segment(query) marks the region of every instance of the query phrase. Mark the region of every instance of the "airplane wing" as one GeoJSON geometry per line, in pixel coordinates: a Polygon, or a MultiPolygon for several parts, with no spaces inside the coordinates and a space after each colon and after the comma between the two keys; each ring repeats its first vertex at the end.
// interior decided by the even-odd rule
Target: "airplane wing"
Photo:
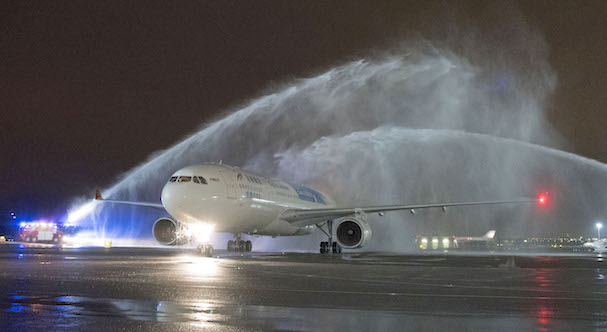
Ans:
{"type": "Polygon", "coordinates": [[[160,203],[147,202],[127,201],[113,200],[103,199],[99,189],[96,190],[95,201],[97,201],[109,203],[113,203],[126,205],[141,206],[156,208],[164,210],[164,206],[160,203]]]}
{"type": "Polygon", "coordinates": [[[445,211],[447,207],[465,206],[486,205],[515,204],[522,203],[537,203],[539,199],[529,198],[523,198],[514,200],[494,201],[464,202],[438,203],[424,204],[400,205],[391,205],[366,207],[346,208],[309,209],[288,209],[281,214],[280,219],[284,220],[296,226],[303,226],[315,224],[319,222],[362,213],[380,213],[380,215],[387,211],[410,210],[413,214],[417,209],[437,208],[441,208],[445,211]]]}

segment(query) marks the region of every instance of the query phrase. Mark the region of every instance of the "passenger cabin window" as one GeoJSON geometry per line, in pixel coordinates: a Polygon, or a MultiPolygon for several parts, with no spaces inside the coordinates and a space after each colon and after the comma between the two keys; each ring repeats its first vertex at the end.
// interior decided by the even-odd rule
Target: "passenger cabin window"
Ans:
{"type": "Polygon", "coordinates": [[[174,176],[170,178],[169,182],[176,182],[177,180],[177,176],[174,176]]]}
{"type": "Polygon", "coordinates": [[[178,180],[178,182],[190,182],[192,178],[191,176],[180,176],[178,180]]]}
{"type": "Polygon", "coordinates": [[[264,183],[259,178],[252,176],[245,175],[248,181],[253,183],[262,184],[264,183]]]}

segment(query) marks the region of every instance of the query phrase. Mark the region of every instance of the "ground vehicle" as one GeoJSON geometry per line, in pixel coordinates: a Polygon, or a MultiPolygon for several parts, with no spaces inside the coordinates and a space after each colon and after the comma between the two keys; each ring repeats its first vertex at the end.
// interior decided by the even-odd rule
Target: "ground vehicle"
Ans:
{"type": "Polygon", "coordinates": [[[60,244],[63,233],[59,227],[56,223],[48,222],[40,222],[21,222],[19,229],[19,236],[21,241],[33,243],[45,243],[60,244]]]}

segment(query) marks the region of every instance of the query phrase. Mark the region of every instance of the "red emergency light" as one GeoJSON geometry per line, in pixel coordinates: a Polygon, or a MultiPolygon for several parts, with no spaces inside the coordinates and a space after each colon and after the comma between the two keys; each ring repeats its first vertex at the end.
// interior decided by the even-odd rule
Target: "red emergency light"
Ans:
{"type": "Polygon", "coordinates": [[[547,192],[543,192],[543,193],[538,194],[538,200],[537,198],[538,205],[546,206],[548,203],[548,199],[549,197],[547,192]]]}

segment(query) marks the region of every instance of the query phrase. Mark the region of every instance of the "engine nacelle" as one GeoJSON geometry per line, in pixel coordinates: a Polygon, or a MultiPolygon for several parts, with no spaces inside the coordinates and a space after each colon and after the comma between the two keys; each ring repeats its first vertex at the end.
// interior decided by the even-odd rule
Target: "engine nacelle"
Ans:
{"type": "Polygon", "coordinates": [[[337,220],[336,235],[336,240],[341,247],[347,249],[351,249],[363,247],[368,243],[372,236],[372,231],[368,223],[363,219],[352,217],[345,217],[337,220]]]}
{"type": "Polygon", "coordinates": [[[187,243],[187,238],[182,235],[181,229],[181,225],[177,222],[171,219],[167,218],[159,218],[154,224],[153,229],[153,233],[155,240],[164,245],[181,245],[187,243]]]}

